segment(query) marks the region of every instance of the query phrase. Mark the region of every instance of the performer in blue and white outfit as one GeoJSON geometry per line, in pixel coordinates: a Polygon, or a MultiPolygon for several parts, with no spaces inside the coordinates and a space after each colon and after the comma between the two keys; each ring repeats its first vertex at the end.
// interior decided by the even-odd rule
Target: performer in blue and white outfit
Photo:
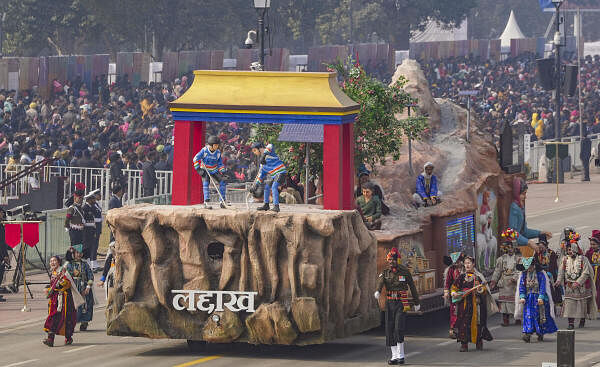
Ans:
{"type": "Polygon", "coordinates": [[[210,178],[212,177],[215,181],[219,182],[219,190],[223,200],[220,204],[221,209],[226,207],[224,202],[226,195],[226,182],[224,174],[226,169],[222,161],[221,154],[219,148],[220,140],[215,136],[210,136],[207,140],[207,145],[196,154],[193,160],[194,167],[199,174],[201,175],[203,182],[204,207],[208,209],[212,209],[208,204],[210,197],[210,178]]]}
{"type": "Polygon", "coordinates": [[[522,319],[522,338],[526,343],[530,342],[531,335],[535,332],[539,341],[543,341],[544,334],[550,334],[557,331],[557,327],[554,320],[554,305],[551,292],[550,281],[546,273],[535,257],[521,258],[521,264],[517,265],[517,269],[521,271],[518,282],[518,286],[515,295],[515,312],[514,316],[516,320],[522,319]]]}
{"type": "Polygon", "coordinates": [[[269,210],[269,198],[272,193],[273,199],[273,206],[272,210],[275,212],[279,212],[279,194],[278,187],[285,182],[287,170],[285,164],[283,163],[275,152],[272,144],[269,144],[265,147],[263,143],[259,142],[252,143],[252,151],[256,156],[260,156],[260,164],[259,171],[251,191],[256,192],[265,179],[266,177],[264,193],[264,205],[257,209],[263,211],[269,210]]]}

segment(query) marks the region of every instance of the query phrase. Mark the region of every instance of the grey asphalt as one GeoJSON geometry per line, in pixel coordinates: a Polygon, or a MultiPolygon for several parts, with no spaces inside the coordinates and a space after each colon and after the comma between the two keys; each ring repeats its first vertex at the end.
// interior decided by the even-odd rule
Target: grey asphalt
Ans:
{"type": "MultiPolygon", "coordinates": [[[[104,329],[103,309],[98,309],[89,331],[75,334],[75,345],[65,347],[62,340],[57,338],[56,348],[49,348],[41,344],[43,336],[42,320],[4,328],[0,325],[0,367],[73,366],[176,366],[180,367],[197,366],[225,366],[238,365],[263,367],[292,365],[296,367],[311,366],[384,366],[389,357],[382,328],[322,345],[303,347],[255,346],[244,344],[210,345],[202,352],[189,352],[186,342],[181,340],[152,340],[140,338],[106,336],[104,329]]],[[[407,365],[420,366],[539,366],[544,362],[556,362],[556,335],[547,336],[545,342],[526,344],[520,340],[520,330],[519,326],[499,327],[500,319],[497,314],[487,322],[495,339],[484,345],[484,351],[471,351],[459,354],[457,342],[447,338],[447,311],[441,311],[434,314],[411,318],[409,322],[409,334],[406,339],[407,365]]],[[[584,234],[599,224],[598,202],[586,200],[554,206],[534,208],[528,222],[531,227],[559,232],[565,224],[585,227],[584,234]]],[[[600,321],[588,321],[586,329],[576,329],[576,366],[592,366],[600,362],[600,321]]],[[[559,327],[566,328],[566,320],[558,319],[559,327]]]]}

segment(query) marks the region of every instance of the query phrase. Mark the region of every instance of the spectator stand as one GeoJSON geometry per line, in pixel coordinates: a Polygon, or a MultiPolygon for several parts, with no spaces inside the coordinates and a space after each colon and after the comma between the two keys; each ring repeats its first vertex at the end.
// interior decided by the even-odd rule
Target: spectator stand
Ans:
{"type": "Polygon", "coordinates": [[[324,125],[324,148],[323,161],[324,183],[324,209],[337,210],[348,210],[353,208],[354,159],[353,154],[353,124],[360,107],[340,90],[334,73],[245,72],[225,71],[195,71],[194,83],[180,98],[169,104],[175,124],[174,138],[176,142],[174,156],[173,205],[192,205],[202,203],[201,177],[193,171],[192,159],[194,155],[205,143],[206,122],[268,123],[324,125]]]}

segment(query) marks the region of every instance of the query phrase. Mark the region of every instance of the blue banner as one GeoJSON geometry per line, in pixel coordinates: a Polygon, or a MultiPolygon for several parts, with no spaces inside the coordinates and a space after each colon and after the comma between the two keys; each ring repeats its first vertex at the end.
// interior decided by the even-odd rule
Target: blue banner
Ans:
{"type": "Polygon", "coordinates": [[[551,0],[539,0],[539,3],[542,10],[548,8],[552,8],[554,7],[551,0]]]}

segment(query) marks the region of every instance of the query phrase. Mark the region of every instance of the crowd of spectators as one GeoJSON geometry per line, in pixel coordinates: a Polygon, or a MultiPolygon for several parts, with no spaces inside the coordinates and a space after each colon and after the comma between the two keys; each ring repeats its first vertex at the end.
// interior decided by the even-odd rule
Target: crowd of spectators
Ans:
{"type": "MultiPolygon", "coordinates": [[[[141,83],[135,86],[131,84],[126,76],[109,84],[105,78],[97,78],[89,89],[80,79],[65,82],[53,80],[51,97],[43,98],[36,89],[25,91],[0,91],[0,159],[9,165],[28,164],[48,158],[52,160],[51,165],[63,167],[111,168],[111,178],[124,185],[123,169],[152,170],[171,170],[173,163],[173,120],[167,104],[183,94],[191,83],[192,75],[167,83],[141,83]]],[[[244,181],[249,177],[248,170],[253,170],[248,140],[250,131],[248,126],[241,126],[234,123],[211,123],[208,128],[210,133],[219,136],[223,142],[223,160],[229,169],[230,181],[244,181]]]]}
{"type": "MultiPolygon", "coordinates": [[[[464,105],[469,97],[459,96],[460,90],[478,90],[480,93],[472,98],[472,105],[486,133],[495,135],[497,140],[505,124],[522,128],[524,132],[532,134],[532,140],[554,138],[553,114],[555,109],[553,93],[543,89],[536,75],[536,63],[534,55],[525,55],[498,62],[476,59],[454,58],[422,64],[423,68],[430,85],[433,97],[448,98],[464,105]]],[[[581,88],[583,106],[581,120],[587,133],[600,133],[600,56],[587,56],[581,64],[581,88]]],[[[564,96],[560,114],[561,136],[579,136],[579,110],[577,92],[574,97],[564,96]]],[[[576,65],[576,59],[571,62],[576,65]]]]}

